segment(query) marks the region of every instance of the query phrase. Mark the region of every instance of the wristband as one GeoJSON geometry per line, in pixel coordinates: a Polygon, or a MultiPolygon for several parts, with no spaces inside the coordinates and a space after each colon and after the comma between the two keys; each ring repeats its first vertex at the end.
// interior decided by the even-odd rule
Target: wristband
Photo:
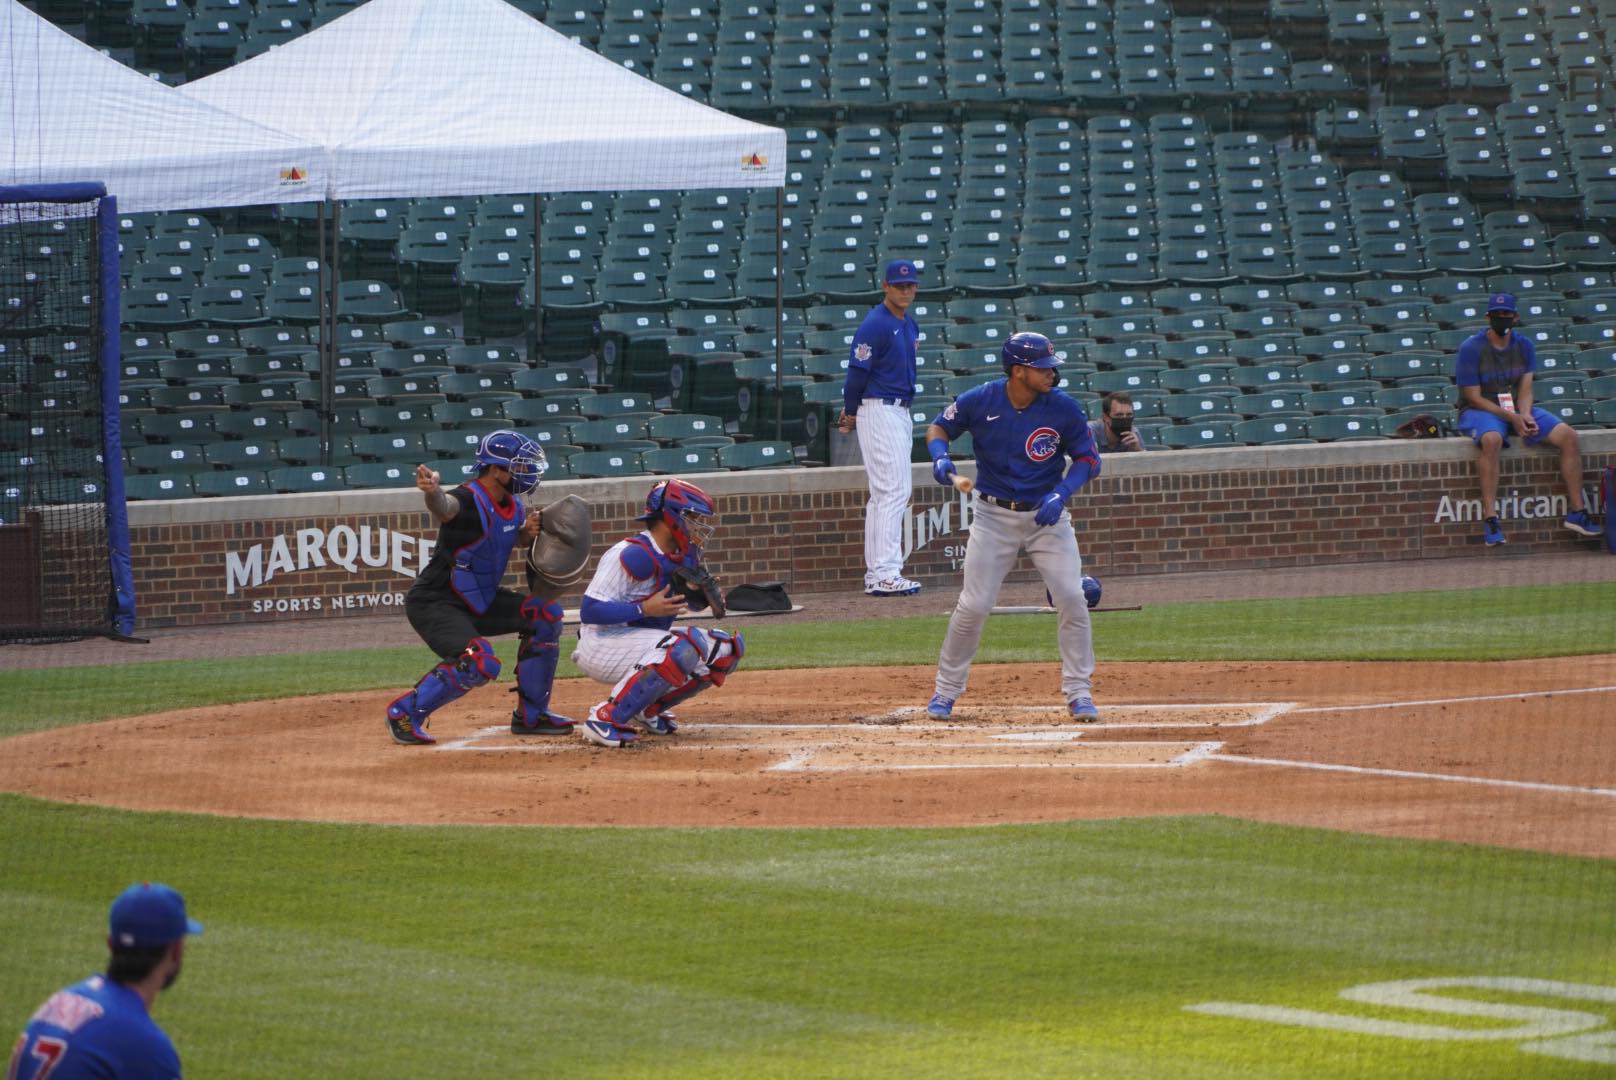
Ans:
{"type": "Polygon", "coordinates": [[[927,449],[932,461],[948,455],[949,440],[941,438],[936,438],[927,441],[927,449]]]}

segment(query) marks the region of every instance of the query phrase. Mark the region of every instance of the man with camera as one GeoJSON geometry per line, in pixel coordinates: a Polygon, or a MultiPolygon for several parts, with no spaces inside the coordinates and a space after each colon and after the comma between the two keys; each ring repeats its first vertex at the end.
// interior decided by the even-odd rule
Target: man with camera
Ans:
{"type": "Polygon", "coordinates": [[[1134,407],[1131,397],[1125,392],[1117,391],[1103,395],[1101,401],[1102,417],[1089,422],[1096,442],[1102,454],[1131,451],[1142,451],[1153,448],[1146,445],[1133,425],[1134,407]]]}

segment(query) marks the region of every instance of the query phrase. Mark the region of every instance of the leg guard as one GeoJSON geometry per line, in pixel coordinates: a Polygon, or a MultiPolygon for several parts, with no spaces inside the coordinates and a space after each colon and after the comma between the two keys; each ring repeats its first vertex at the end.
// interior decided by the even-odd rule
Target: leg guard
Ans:
{"type": "Polygon", "coordinates": [[[549,707],[555,673],[558,664],[563,612],[559,604],[553,602],[545,603],[538,597],[529,597],[520,610],[527,626],[520,633],[520,646],[516,671],[518,703],[512,714],[511,731],[518,734],[563,734],[571,731],[574,723],[571,719],[551,713],[549,707]]]}
{"type": "Polygon", "coordinates": [[[486,638],[474,638],[457,660],[441,662],[428,672],[413,688],[388,705],[387,714],[388,727],[396,741],[407,744],[429,744],[436,741],[425,731],[428,716],[441,706],[457,699],[472,689],[496,679],[502,667],[486,638]]]}
{"type": "Polygon", "coordinates": [[[648,728],[655,734],[672,734],[677,731],[676,717],[669,711],[672,707],[709,688],[722,685],[726,677],[735,670],[744,654],[744,640],[740,634],[731,634],[723,630],[713,629],[704,632],[709,644],[704,664],[708,670],[669,692],[645,708],[643,718],[648,728]]]}
{"type": "Polygon", "coordinates": [[[596,709],[594,717],[620,727],[627,727],[631,720],[654,702],[682,687],[697,673],[704,669],[704,657],[709,645],[700,629],[688,628],[668,632],[614,688],[608,700],[596,709]]]}

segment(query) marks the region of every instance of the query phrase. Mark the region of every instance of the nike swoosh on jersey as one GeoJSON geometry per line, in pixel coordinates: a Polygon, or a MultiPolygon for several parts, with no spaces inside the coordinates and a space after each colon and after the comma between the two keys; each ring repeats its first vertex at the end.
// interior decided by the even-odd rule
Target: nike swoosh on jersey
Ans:
{"type": "Polygon", "coordinates": [[[992,421],[998,419],[1000,414],[998,415],[988,415],[984,418],[988,421],[992,421]]]}

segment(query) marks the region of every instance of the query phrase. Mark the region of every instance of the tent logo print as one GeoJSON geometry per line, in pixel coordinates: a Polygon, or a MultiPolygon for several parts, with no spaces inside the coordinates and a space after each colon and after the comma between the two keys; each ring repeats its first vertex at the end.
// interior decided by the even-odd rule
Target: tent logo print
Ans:
{"type": "Polygon", "coordinates": [[[754,152],[742,156],[741,167],[743,171],[761,171],[767,168],[767,157],[758,153],[754,152]]]}
{"type": "Polygon", "coordinates": [[[281,186],[304,184],[307,179],[306,171],[298,167],[281,168],[279,172],[281,186]]]}

